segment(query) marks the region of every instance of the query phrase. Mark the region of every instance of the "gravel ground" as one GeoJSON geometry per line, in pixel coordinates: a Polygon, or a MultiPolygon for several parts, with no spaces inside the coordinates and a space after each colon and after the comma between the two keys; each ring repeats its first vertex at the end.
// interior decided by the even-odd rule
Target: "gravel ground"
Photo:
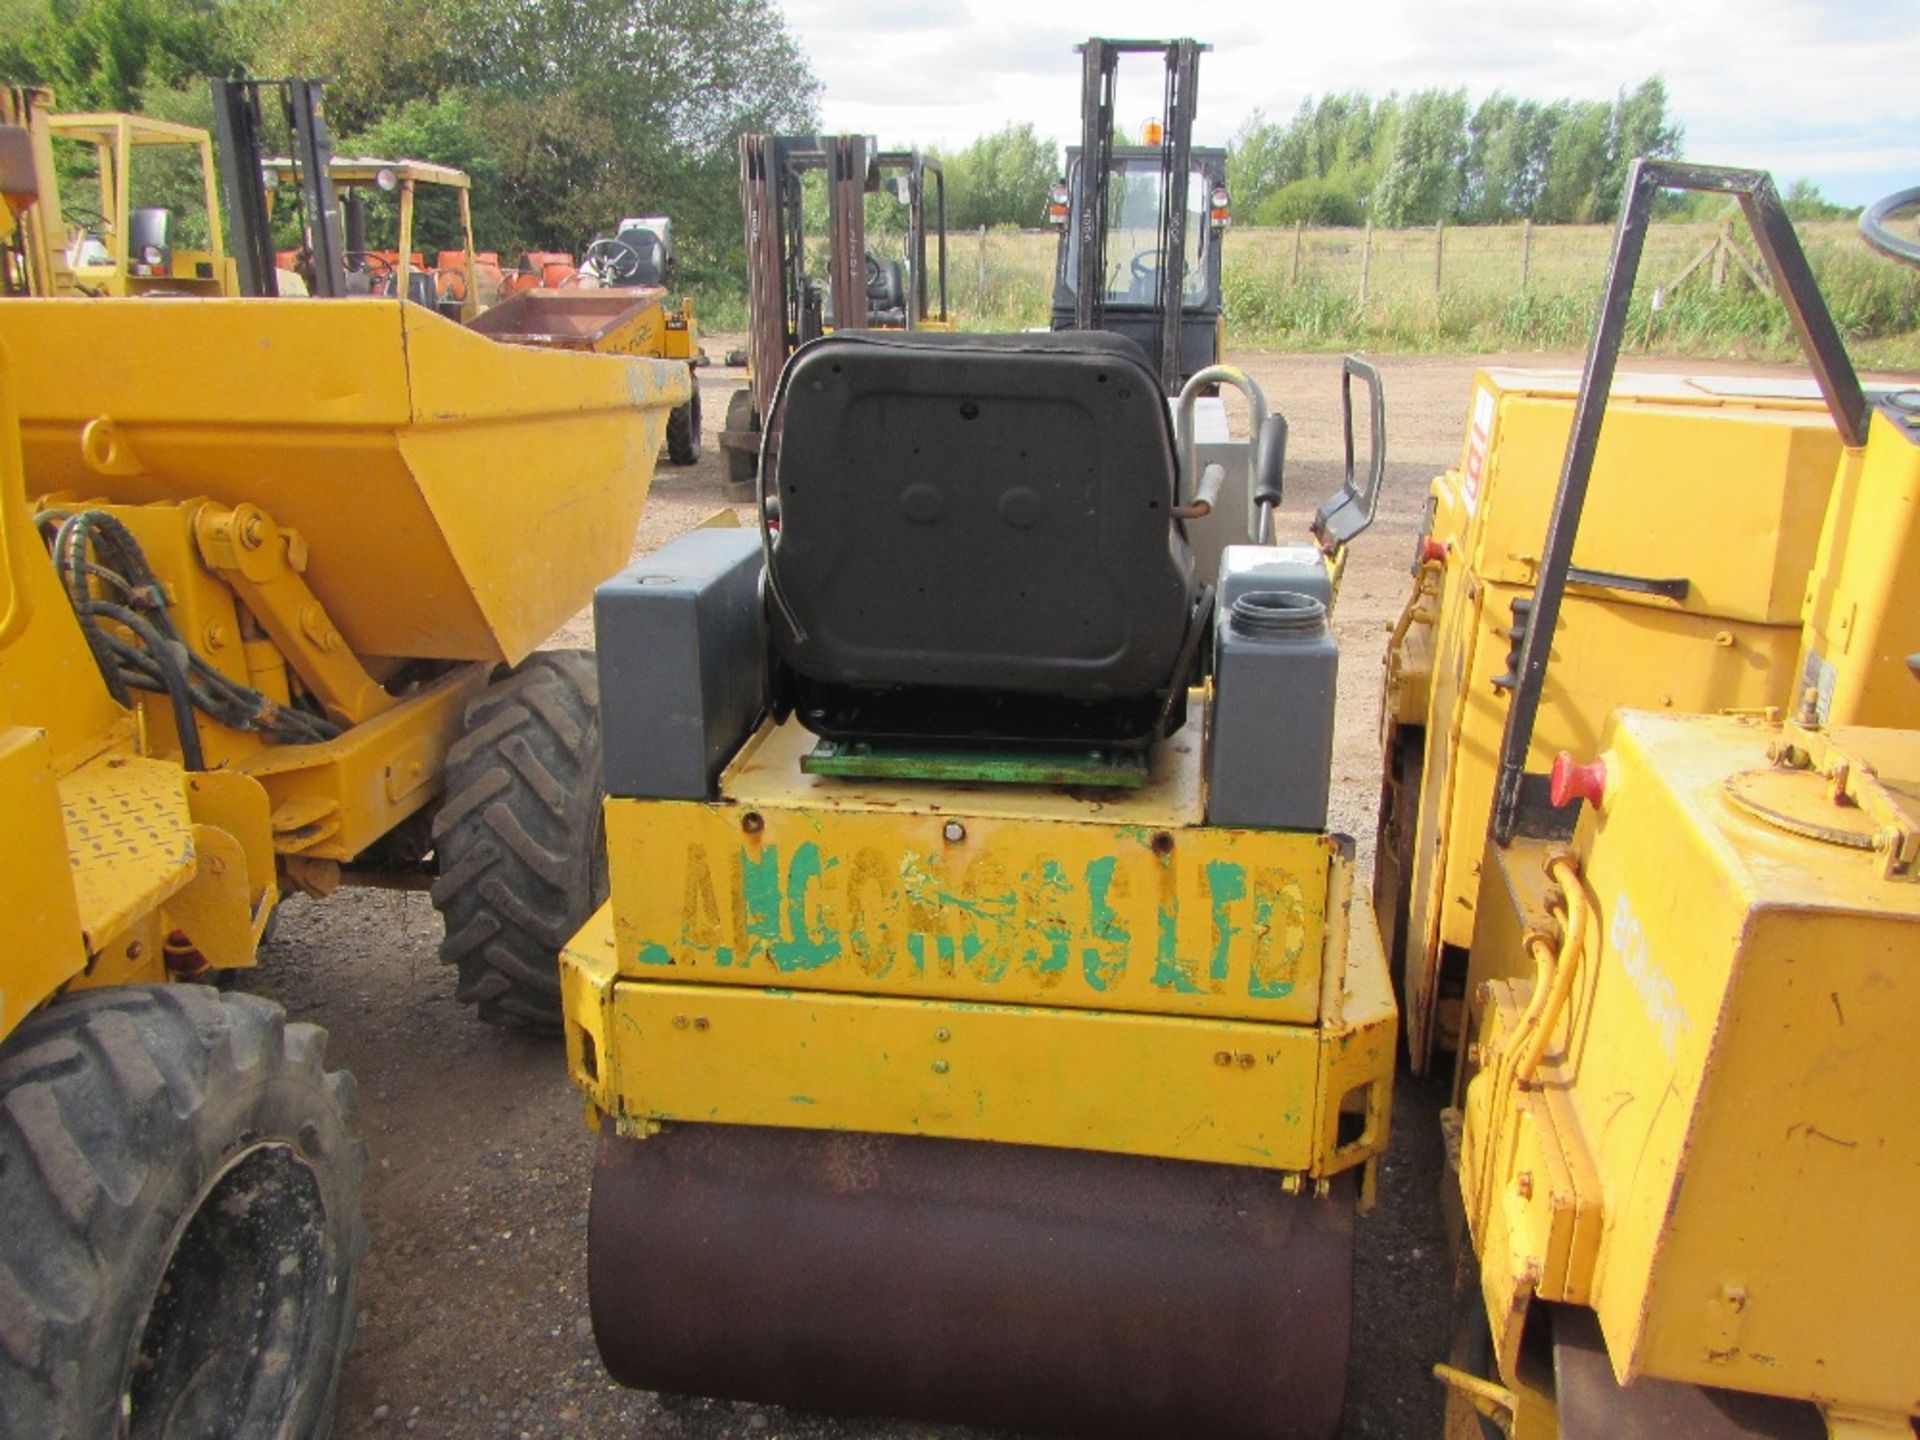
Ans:
{"type": "MultiPolygon", "coordinates": [[[[481,1026],[452,1001],[452,976],[436,960],[441,927],[424,894],[359,890],[316,903],[289,900],[275,940],[247,984],[332,1032],[331,1060],[358,1076],[360,1122],[374,1156],[365,1199],[374,1241],[361,1281],[362,1326],[344,1372],[337,1436],[552,1437],[794,1437],[798,1440],[897,1440],[973,1433],[911,1424],[808,1416],[772,1408],[654,1396],[615,1388],[600,1369],[586,1313],[584,1247],[591,1141],[558,1045],[481,1026]]],[[[1427,1368],[1444,1354],[1449,1268],[1438,1204],[1441,1164],[1435,1088],[1403,1078],[1396,1095],[1392,1152],[1381,1168],[1378,1208],[1359,1223],[1354,1348],[1345,1436],[1438,1435],[1441,1395],[1427,1368]]],[[[1383,359],[1391,461],[1379,524],[1356,545],[1341,594],[1336,628],[1343,647],[1332,824],[1357,839],[1363,867],[1370,866],[1378,783],[1378,692],[1384,635],[1404,598],[1408,559],[1428,477],[1457,460],[1474,361],[1456,357],[1383,359]]],[[[1237,355],[1292,423],[1290,492],[1279,531],[1303,535],[1312,504],[1335,487],[1339,464],[1338,357],[1237,355]]],[[[721,505],[722,466],[710,448],[694,468],[660,467],[635,545],[641,554],[705,518],[721,505]]],[[[703,371],[703,399],[710,433],[741,373],[703,371]]],[[[591,644],[584,614],[557,635],[555,644],[591,644]]],[[[1532,356],[1521,363],[1575,366],[1578,358],[1532,356]]],[[[723,355],[732,337],[708,336],[709,354],[723,355]]]]}

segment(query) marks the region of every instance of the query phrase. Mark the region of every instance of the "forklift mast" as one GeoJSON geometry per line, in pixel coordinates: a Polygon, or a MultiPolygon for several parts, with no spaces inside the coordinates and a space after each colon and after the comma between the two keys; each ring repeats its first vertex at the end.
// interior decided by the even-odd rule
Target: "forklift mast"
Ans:
{"type": "MultiPolygon", "coordinates": [[[[741,139],[741,190],[748,252],[749,308],[748,356],[756,414],[767,415],[776,381],[788,354],[823,331],[824,317],[808,272],[803,210],[805,173],[818,169],[827,171],[829,207],[828,281],[836,298],[865,296],[865,194],[870,152],[869,140],[859,135],[783,136],[753,134],[741,139]]],[[[865,328],[864,305],[839,304],[836,329],[865,328]]]]}
{"type": "Polygon", "coordinates": [[[1193,126],[1197,97],[1197,73],[1200,53],[1209,47],[1190,39],[1153,41],[1092,38],[1078,48],[1083,60],[1081,161],[1079,190],[1073,224],[1077,232],[1073,324],[1075,330],[1106,329],[1107,240],[1114,143],[1116,73],[1120,57],[1129,54],[1160,55],[1165,69],[1160,148],[1160,208],[1153,358],[1168,393],[1177,392],[1182,382],[1181,340],[1193,126]]]}
{"type": "Polygon", "coordinates": [[[212,84],[215,131],[220,153],[222,179],[234,232],[234,251],[244,296],[273,297],[279,294],[275,272],[275,251],[262,176],[265,151],[261,138],[263,121],[262,98],[267,92],[277,92],[299,165],[312,268],[311,295],[334,299],[346,294],[342,222],[331,174],[333,149],[322,108],[323,82],[316,79],[261,80],[214,78],[212,84]]]}

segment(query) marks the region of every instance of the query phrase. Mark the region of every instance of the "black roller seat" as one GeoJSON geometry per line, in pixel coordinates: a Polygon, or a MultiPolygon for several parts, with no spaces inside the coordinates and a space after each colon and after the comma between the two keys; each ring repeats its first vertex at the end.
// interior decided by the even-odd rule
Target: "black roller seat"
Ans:
{"type": "Polygon", "coordinates": [[[665,246],[653,231],[637,227],[620,232],[616,238],[630,248],[635,256],[633,272],[615,283],[621,287],[664,287],[666,283],[665,246]]]}
{"type": "Polygon", "coordinates": [[[771,560],[773,635],[804,724],[831,739],[1035,742],[1139,748],[1151,744],[1182,709],[1201,597],[1183,527],[1173,516],[1177,463],[1167,407],[1146,356],[1132,341],[1104,334],[832,334],[796,350],[783,377],[776,467],[768,482],[778,492],[780,529],[771,560]]]}

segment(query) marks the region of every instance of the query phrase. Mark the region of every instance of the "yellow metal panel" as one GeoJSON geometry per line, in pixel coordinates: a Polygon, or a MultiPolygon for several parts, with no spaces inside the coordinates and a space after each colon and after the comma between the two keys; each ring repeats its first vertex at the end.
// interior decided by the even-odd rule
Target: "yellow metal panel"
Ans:
{"type": "Polygon", "coordinates": [[[624,982],[615,984],[610,1042],[613,1085],[627,1112],[659,1120],[692,1120],[972,1138],[1305,1170],[1314,1160],[1316,1037],[1312,1029],[1084,1011],[1047,1010],[780,991],[624,982]]]}
{"type": "Polygon", "coordinates": [[[192,878],[195,862],[192,821],[184,785],[185,774],[177,763],[115,754],[90,762],[61,779],[60,790],[80,923],[92,951],[159,906],[192,878]]]}
{"type": "MultiPolygon", "coordinates": [[[[1795,623],[1842,446],[1829,416],[1802,398],[1734,398],[1732,384],[1680,377],[1624,377],[1613,393],[1595,461],[1591,492],[1573,557],[1576,566],[1646,578],[1687,578],[1691,592],[1676,608],[1727,619],[1773,624],[1795,623]]],[[[1472,432],[1485,415],[1484,392],[1494,399],[1480,484],[1470,485],[1477,517],[1469,546],[1477,573],[1510,584],[1531,585],[1571,427],[1572,395],[1544,392],[1521,375],[1480,373],[1470,411],[1468,457],[1474,452],[1472,432]]],[[[1663,608],[1676,602],[1623,593],[1622,602],[1663,608]]]]}
{"type": "Polygon", "coordinates": [[[165,902],[164,915],[168,937],[179,931],[209,968],[231,968],[251,964],[256,951],[255,908],[245,852],[237,838],[216,826],[200,824],[192,827],[196,862],[192,880],[165,902]]]}
{"type": "Polygon", "coordinates": [[[1920,727],[1920,688],[1908,672],[1908,657],[1920,652],[1920,444],[1881,414],[1874,415],[1865,454],[1843,470],[1807,598],[1807,653],[1802,662],[1800,683],[1817,694],[1819,719],[1832,724],[1920,727]]]}
{"type": "MultiPolygon", "coordinates": [[[[1688,713],[1787,707],[1793,690],[1797,628],[1728,621],[1570,592],[1563,605],[1528,758],[1529,769],[1543,773],[1561,749],[1586,758],[1598,752],[1606,720],[1616,707],[1639,706],[1688,713]]],[[[1482,851],[1510,694],[1491,683],[1508,670],[1513,600],[1529,598],[1531,591],[1464,577],[1447,595],[1436,665],[1408,931],[1415,947],[1408,969],[1412,1035],[1427,1036],[1433,1019],[1428,998],[1442,944],[1466,947],[1474,940],[1482,851]]]]}
{"type": "Polygon", "coordinates": [[[256,906],[276,894],[274,847],[272,841],[271,806],[266,790],[256,778],[233,770],[213,769],[187,775],[189,807],[196,825],[217,827],[236,840],[249,881],[248,899],[256,906]]]}
{"type": "Polygon", "coordinates": [[[611,904],[596,914],[562,953],[569,1067],[596,1109],[631,1129],[675,1119],[940,1135],[1223,1161],[1327,1176],[1377,1156],[1386,1144],[1395,1037],[1394,1005],[1371,911],[1359,901],[1342,970],[1342,1020],[1316,1027],[631,980],[618,970],[611,904]],[[1361,1123],[1341,1129],[1345,1104],[1361,1123]]]}
{"type": "MultiPolygon", "coordinates": [[[[1550,1053],[1537,1092],[1492,1087],[1485,1069],[1471,1087],[1462,1169],[1491,1313],[1499,1316],[1514,1276],[1532,1259],[1539,1294],[1553,1296],[1550,1239],[1522,1235],[1500,1200],[1539,1159],[1515,1138],[1526,1125],[1594,1164],[1606,1199],[1589,1294],[1619,1378],[1655,1377],[1809,1398],[1836,1408],[1907,1415],[1920,1407],[1920,1271],[1901,1262],[1920,1217],[1920,1075],[1911,1063],[1911,1037],[1920,1026],[1920,885],[1884,875],[1874,853],[1802,837],[1765,823],[1729,800],[1729,779],[1766,766],[1778,730],[1748,721],[1626,713],[1611,731],[1607,801],[1584,816],[1575,839],[1596,913],[1567,1008],[1567,1028],[1550,1053]]],[[[1841,732],[1833,740],[1870,758],[1891,789],[1920,795],[1920,732],[1841,732]]],[[[1509,1025],[1529,990],[1504,982],[1495,986],[1491,1038],[1509,1025]]],[[[1475,946],[1493,945],[1525,928],[1482,924],[1475,946]]],[[[1568,1277],[1583,1269],[1577,1232],[1568,1277]]],[[[1506,891],[1525,906],[1525,886],[1506,891]]]]}
{"type": "Polygon", "coordinates": [[[312,556],[306,579],[356,655],[519,660],[586,602],[592,586],[626,560],[669,408],[688,395],[685,364],[504,347],[405,302],[369,299],[302,305],[270,300],[186,300],[162,306],[97,306],[81,300],[23,300],[0,309],[0,338],[37,361],[19,382],[28,474],[36,492],[63,490],[130,503],[204,496],[231,507],[251,501],[306,539],[312,556]],[[139,463],[137,473],[103,476],[86,466],[78,442],[82,426],[110,414],[139,463]]]}
{"type": "Polygon", "coordinates": [[[764,762],[791,738],[775,735],[723,782],[733,805],[613,799],[606,814],[621,970],[635,977],[1061,1006],[1303,1022],[1317,1015],[1334,842],[1320,835],[1183,826],[1197,775],[1197,756],[1168,756],[1157,782],[1128,797],[1092,801],[1062,790],[843,782],[780,772],[764,762]]]}
{"type": "MultiPolygon", "coordinates": [[[[0,557],[0,714],[0,727],[18,726],[47,731],[57,771],[68,769],[113,743],[131,741],[135,732],[135,718],[111,699],[28,513],[15,401],[21,371],[11,362],[9,347],[0,343],[0,557]]],[[[6,307],[28,302],[7,300],[6,307]]]]}
{"type": "Polygon", "coordinates": [[[11,727],[0,731],[0,794],[6,795],[6,824],[0,827],[0,871],[6,875],[5,905],[0,907],[0,1037],[4,1037],[25,1015],[85,966],[87,957],[67,854],[67,838],[49,738],[44,730],[11,727]]]}
{"type": "Polygon", "coordinates": [[[439,793],[446,751],[456,736],[465,705],[486,682],[487,667],[472,664],[453,671],[370,720],[351,728],[332,740],[313,744],[262,746],[235,766],[262,785],[272,804],[275,848],[282,853],[343,861],[352,859],[439,793]]]}

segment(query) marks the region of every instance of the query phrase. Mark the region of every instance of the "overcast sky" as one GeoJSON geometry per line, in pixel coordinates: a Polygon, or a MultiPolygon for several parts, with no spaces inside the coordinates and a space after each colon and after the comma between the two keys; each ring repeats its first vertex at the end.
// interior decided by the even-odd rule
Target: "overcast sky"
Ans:
{"type": "MultiPolygon", "coordinates": [[[[1464,86],[1474,102],[1496,89],[1525,98],[1606,98],[1656,72],[1665,78],[1689,160],[1766,167],[1784,186],[1797,177],[1812,177],[1831,200],[1857,204],[1920,182],[1920,0],[1405,0],[1181,6],[1132,0],[782,0],[789,22],[825,87],[822,120],[827,131],[875,134],[886,144],[958,145],[1012,121],[1027,121],[1063,144],[1078,131],[1078,67],[1071,46],[1090,35],[1161,38],[1184,32],[1214,47],[1201,61],[1197,139],[1220,144],[1255,108],[1284,120],[1306,96],[1354,88],[1370,92],[1464,86]]],[[[1139,73],[1122,68],[1120,120],[1130,130],[1159,108],[1158,84],[1143,61],[1139,73]]]]}

